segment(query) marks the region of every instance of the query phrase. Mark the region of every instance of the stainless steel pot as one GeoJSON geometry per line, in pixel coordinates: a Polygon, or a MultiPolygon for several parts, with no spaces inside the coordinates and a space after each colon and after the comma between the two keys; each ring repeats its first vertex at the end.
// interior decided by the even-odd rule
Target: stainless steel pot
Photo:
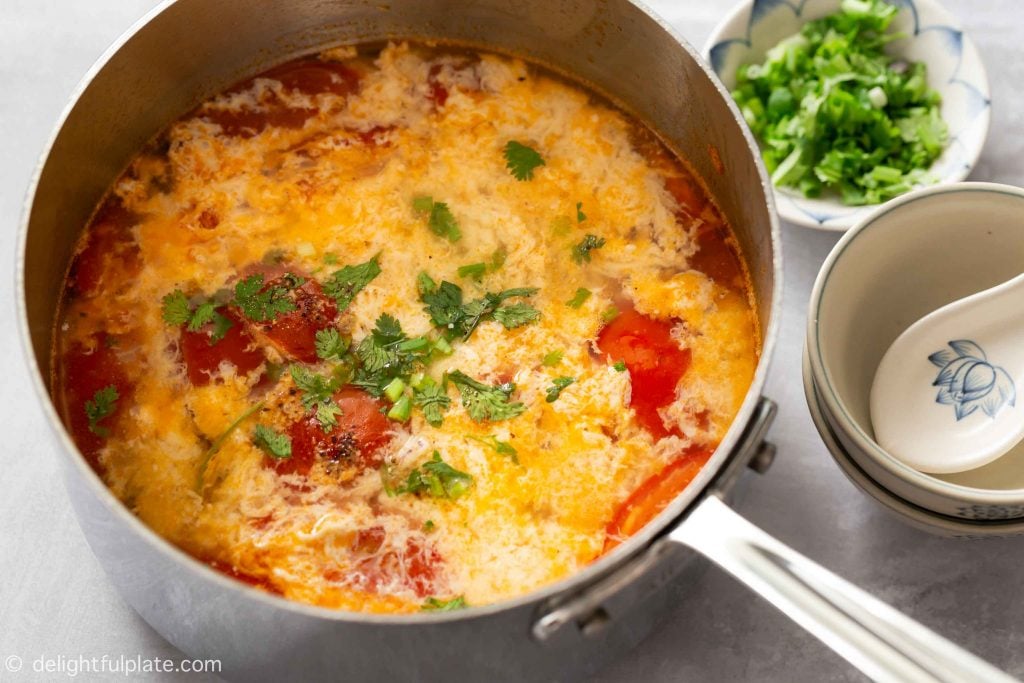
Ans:
{"type": "Polygon", "coordinates": [[[779,237],[771,193],[755,145],[727,95],[690,46],[664,24],[630,0],[303,0],[170,0],[144,19],[105,54],[88,74],[55,133],[29,192],[18,259],[19,317],[37,390],[61,448],[68,492],[91,547],[128,602],[159,632],[190,656],[221,659],[228,677],[251,680],[340,679],[562,679],[590,671],[647,633],[665,602],[657,591],[690,560],[686,547],[698,550],[766,597],[872,677],[890,680],[1001,680],[1004,675],[793,552],[740,518],[722,502],[747,466],[764,469],[774,452],[762,441],[775,407],[760,396],[777,329],[781,291],[779,237]],[[142,144],[172,120],[246,74],[324,46],[405,37],[453,41],[521,55],[565,73],[606,94],[658,131],[704,177],[737,233],[752,270],[764,340],[764,356],[736,422],[701,475],[647,528],[577,575],[518,599],[453,613],[392,616],[353,614],[311,607],[270,596],[227,579],[168,544],[126,510],[85,463],[58,419],[48,388],[52,327],[63,278],[76,238],[102,194],[142,144]]]}

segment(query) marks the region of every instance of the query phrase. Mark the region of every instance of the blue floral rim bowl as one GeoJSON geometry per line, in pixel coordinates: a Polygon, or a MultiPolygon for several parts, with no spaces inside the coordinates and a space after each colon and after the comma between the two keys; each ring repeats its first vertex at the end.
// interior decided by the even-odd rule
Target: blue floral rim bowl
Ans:
{"type": "MultiPolygon", "coordinates": [[[[959,21],[933,0],[886,0],[900,9],[892,29],[907,36],[890,44],[891,53],[909,61],[922,62],[927,66],[928,84],[942,96],[941,114],[949,128],[949,141],[944,152],[931,167],[930,174],[940,185],[964,180],[974,168],[981,153],[990,126],[991,104],[988,79],[978,51],[964,32],[959,21]]],[[[832,14],[840,9],[841,0],[744,0],[716,27],[702,52],[727,89],[735,88],[737,68],[745,64],[763,62],[765,53],[782,39],[797,33],[806,22],[832,14]]],[[[786,221],[806,227],[834,231],[845,231],[869,214],[877,205],[855,207],[843,205],[837,197],[805,198],[797,190],[776,187],[776,202],[780,216],[786,221]]]]}

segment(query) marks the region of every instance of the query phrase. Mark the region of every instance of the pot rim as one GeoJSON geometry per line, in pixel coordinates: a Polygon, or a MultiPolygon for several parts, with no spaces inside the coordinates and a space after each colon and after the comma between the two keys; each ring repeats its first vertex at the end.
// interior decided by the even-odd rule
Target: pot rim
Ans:
{"type": "Polygon", "coordinates": [[[838,420],[849,428],[845,430],[863,452],[893,476],[911,485],[939,496],[974,504],[1018,505],[1024,495],[1024,489],[995,490],[972,487],[947,482],[917,471],[897,460],[881,447],[853,417],[834,385],[831,371],[826,367],[821,346],[819,322],[823,296],[833,269],[851,243],[881,218],[909,204],[930,199],[938,195],[965,193],[993,193],[1024,200],[1024,189],[1005,184],[986,182],[963,182],[945,185],[936,185],[916,190],[891,200],[872,211],[841,237],[824,262],[816,278],[809,301],[805,344],[814,381],[826,409],[838,420]]]}
{"type": "MultiPolygon", "coordinates": [[[[113,515],[163,555],[237,595],[263,602],[266,606],[285,609],[300,616],[335,621],[411,627],[481,618],[535,604],[543,604],[557,596],[568,595],[605,576],[643,551],[708,493],[712,483],[737,451],[744,430],[750,422],[765,383],[780,326],[782,294],[781,234],[771,185],[756,143],[734,102],[710,66],[680,33],[639,0],[623,0],[661,28],[700,68],[726,104],[754,162],[765,199],[769,219],[772,256],[772,288],[767,325],[762,325],[761,351],[754,377],[738,412],[718,448],[691,484],[645,527],[617,547],[575,573],[516,597],[455,611],[405,614],[380,614],[349,611],[311,605],[249,587],[205,565],[152,530],[115,497],[82,456],[57,413],[34,354],[25,295],[25,259],[32,212],[39,182],[52,150],[74,108],[93,81],[122,47],[179,0],[164,0],[131,25],[100,55],[75,87],[43,148],[27,188],[18,229],[15,254],[15,294],[18,331],[32,384],[48,424],[57,441],[61,457],[67,458],[92,494],[113,515]]],[[[572,71],[563,71],[572,78],[572,71]]]]}

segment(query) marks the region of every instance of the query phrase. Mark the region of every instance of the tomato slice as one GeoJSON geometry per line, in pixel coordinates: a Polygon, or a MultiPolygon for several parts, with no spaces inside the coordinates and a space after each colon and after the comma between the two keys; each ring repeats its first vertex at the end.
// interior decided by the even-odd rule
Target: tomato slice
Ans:
{"type": "Polygon", "coordinates": [[[98,333],[92,336],[92,346],[76,343],[64,354],[59,371],[63,386],[65,421],[75,442],[92,468],[102,475],[98,454],[105,439],[92,431],[85,410],[86,402],[93,399],[96,392],[108,386],[115,386],[119,395],[112,413],[103,419],[100,426],[112,432],[116,427],[116,420],[125,410],[124,406],[129,402],[132,385],[124,368],[115,351],[115,340],[104,333],[98,333]]]}
{"type": "MultiPolygon", "coordinates": [[[[703,273],[720,285],[740,291],[745,288],[745,279],[739,254],[731,243],[729,231],[720,223],[709,221],[701,224],[696,231],[697,251],[690,260],[690,267],[703,273]]],[[[671,176],[665,179],[665,187],[676,200],[682,210],[693,217],[700,216],[708,205],[707,196],[692,176],[671,176]]]]}
{"type": "Polygon", "coordinates": [[[631,309],[627,309],[602,329],[598,337],[598,348],[615,362],[623,361],[629,371],[632,388],[630,404],[635,410],[638,421],[656,438],[661,438],[672,433],[665,426],[658,411],[675,400],[677,384],[690,366],[691,354],[688,349],[681,349],[671,335],[673,323],[647,317],[631,309]]]}
{"type": "Polygon", "coordinates": [[[379,466],[381,462],[380,450],[391,441],[391,429],[389,421],[381,411],[385,406],[382,402],[360,389],[348,386],[343,388],[334,394],[334,400],[342,412],[336,416],[337,424],[328,432],[324,432],[314,413],[310,413],[290,426],[288,432],[292,442],[292,456],[285,459],[266,458],[266,464],[282,474],[298,473],[307,474],[316,462],[322,461],[341,469],[356,468],[360,470],[379,466]]]}
{"type": "Polygon", "coordinates": [[[141,264],[138,247],[130,231],[131,226],[138,220],[137,216],[125,209],[117,197],[110,197],[105,200],[94,217],[87,231],[87,242],[83,250],[75,257],[70,270],[70,283],[76,293],[88,296],[97,292],[106,274],[116,268],[121,277],[131,277],[139,271],[141,264]]]}
{"type": "Polygon", "coordinates": [[[285,89],[309,95],[313,95],[331,92],[336,95],[345,96],[358,91],[360,82],[359,74],[348,66],[339,62],[323,61],[316,58],[307,58],[290,61],[272,68],[255,77],[271,79],[281,82],[285,89]]]}
{"type": "Polygon", "coordinates": [[[686,175],[684,176],[672,176],[665,178],[665,187],[681,207],[692,217],[700,216],[708,202],[705,194],[692,176],[686,175]]]}
{"type": "Polygon", "coordinates": [[[435,548],[415,536],[409,537],[401,551],[390,549],[382,553],[387,534],[382,527],[372,527],[358,532],[350,548],[357,557],[362,556],[356,563],[362,589],[373,592],[391,592],[403,588],[411,590],[420,598],[431,596],[443,560],[435,548]]]}
{"type": "MultiPolygon", "coordinates": [[[[316,363],[318,359],[315,343],[315,336],[318,331],[331,327],[335,324],[338,314],[335,302],[326,295],[319,283],[311,279],[306,279],[302,286],[290,290],[289,295],[295,306],[295,310],[265,322],[254,324],[282,353],[304,363],[316,363]]],[[[266,282],[264,291],[274,287],[287,286],[284,276],[266,282]]]]}
{"type": "Polygon", "coordinates": [[[741,292],[745,290],[746,280],[738,253],[729,241],[730,236],[728,230],[722,225],[703,224],[698,230],[697,238],[698,250],[690,259],[690,267],[703,273],[720,285],[741,292]]]}
{"type": "Polygon", "coordinates": [[[606,553],[642,528],[668,506],[673,499],[688,486],[706,463],[713,452],[714,448],[703,448],[690,451],[644,481],[619,507],[606,529],[606,539],[603,552],[606,553]]]}
{"type": "Polygon", "coordinates": [[[257,111],[250,109],[224,110],[216,109],[205,109],[199,116],[220,126],[222,133],[230,137],[250,138],[271,127],[290,129],[300,129],[307,120],[316,114],[316,110],[309,108],[289,108],[280,103],[270,104],[263,110],[257,111]]]}
{"type": "Polygon", "coordinates": [[[227,308],[221,308],[218,312],[228,318],[232,324],[223,338],[211,344],[212,323],[194,332],[183,328],[181,338],[180,346],[188,377],[193,386],[204,386],[210,383],[222,362],[226,361],[233,364],[239,374],[245,374],[257,368],[265,359],[264,353],[256,344],[237,314],[227,308]]]}
{"type": "MultiPolygon", "coordinates": [[[[313,58],[307,58],[285,63],[262,73],[231,88],[228,93],[237,93],[251,88],[256,78],[272,79],[281,82],[285,90],[310,95],[315,95],[330,92],[343,97],[359,89],[359,76],[355,71],[341,63],[323,61],[313,58]]],[[[316,108],[288,107],[278,96],[265,97],[258,110],[245,107],[230,110],[201,107],[198,116],[218,124],[225,135],[236,137],[251,137],[270,127],[295,129],[303,126],[307,120],[316,114],[316,108]]]]}
{"type": "Polygon", "coordinates": [[[428,98],[434,105],[435,109],[439,109],[444,106],[449,96],[449,92],[447,88],[439,82],[437,78],[442,69],[442,64],[433,64],[428,71],[428,98]]]}

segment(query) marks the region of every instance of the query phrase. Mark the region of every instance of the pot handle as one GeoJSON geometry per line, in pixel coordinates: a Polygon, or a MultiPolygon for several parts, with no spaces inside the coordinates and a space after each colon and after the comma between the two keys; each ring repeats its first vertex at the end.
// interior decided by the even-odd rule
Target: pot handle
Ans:
{"type": "Polygon", "coordinates": [[[709,495],[682,522],[669,533],[666,540],[687,546],[701,553],[767,600],[874,680],[898,683],[923,681],[998,683],[1016,680],[803,556],[758,528],[730,508],[717,495],[709,495]]]}

